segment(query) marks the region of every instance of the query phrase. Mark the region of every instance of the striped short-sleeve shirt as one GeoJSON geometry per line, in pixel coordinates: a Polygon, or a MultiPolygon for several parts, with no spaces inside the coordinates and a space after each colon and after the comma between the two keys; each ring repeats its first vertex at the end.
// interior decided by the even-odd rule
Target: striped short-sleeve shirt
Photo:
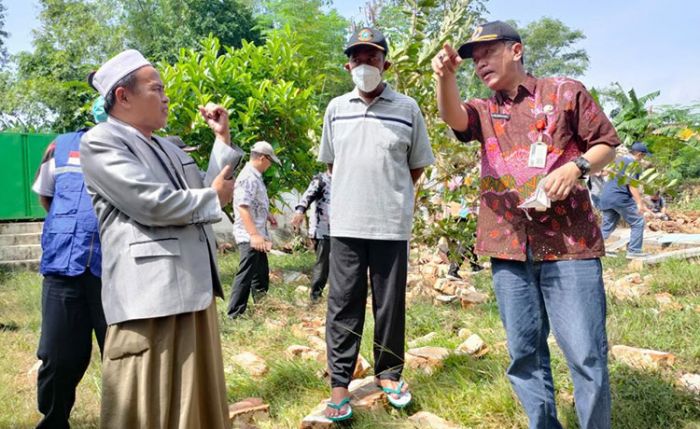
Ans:
{"type": "Polygon", "coordinates": [[[332,100],[326,111],[319,158],[320,162],[333,165],[331,204],[331,236],[384,240],[408,240],[411,232],[414,200],[414,191],[410,170],[430,166],[435,161],[427,134],[425,122],[417,103],[412,98],[396,92],[387,84],[381,95],[368,104],[360,97],[357,89],[332,100]]]}

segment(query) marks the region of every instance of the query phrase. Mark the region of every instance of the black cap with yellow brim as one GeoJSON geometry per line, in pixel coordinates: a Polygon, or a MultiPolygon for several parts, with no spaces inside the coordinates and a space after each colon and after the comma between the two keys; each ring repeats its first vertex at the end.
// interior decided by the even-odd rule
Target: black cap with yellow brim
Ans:
{"type": "Polygon", "coordinates": [[[347,44],[343,52],[349,57],[353,49],[358,46],[371,46],[380,50],[387,54],[388,54],[388,45],[384,36],[379,30],[367,27],[363,27],[354,32],[347,44]]]}
{"type": "Polygon", "coordinates": [[[480,43],[502,40],[507,40],[522,43],[520,35],[513,27],[506,23],[501,21],[494,21],[480,25],[476,28],[469,41],[460,46],[458,50],[459,56],[464,59],[472,58],[472,51],[474,46],[480,43]]]}

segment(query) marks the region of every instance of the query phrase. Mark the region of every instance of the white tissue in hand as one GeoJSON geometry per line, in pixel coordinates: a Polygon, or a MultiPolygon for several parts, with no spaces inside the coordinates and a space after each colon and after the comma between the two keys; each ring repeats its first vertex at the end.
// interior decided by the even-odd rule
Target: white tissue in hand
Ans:
{"type": "Polygon", "coordinates": [[[551,207],[551,202],[550,198],[546,194],[544,189],[545,179],[540,180],[533,194],[528,198],[524,202],[517,207],[523,209],[533,208],[537,211],[545,211],[551,207]]]}

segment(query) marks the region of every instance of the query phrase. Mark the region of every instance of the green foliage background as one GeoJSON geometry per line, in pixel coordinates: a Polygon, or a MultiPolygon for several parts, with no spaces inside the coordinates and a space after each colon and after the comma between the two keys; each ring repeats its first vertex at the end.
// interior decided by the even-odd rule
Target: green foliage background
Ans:
{"type": "MultiPolygon", "coordinates": [[[[365,20],[351,22],[337,13],[331,0],[39,0],[40,27],[33,34],[33,51],[14,54],[3,68],[4,34],[4,8],[0,0],[0,130],[65,133],[90,123],[89,106],[95,94],[84,81],[87,74],[113,55],[127,47],[137,48],[160,65],[172,103],[170,123],[165,133],[181,135],[188,144],[200,146],[196,156],[202,164],[211,144],[211,134],[195,112],[198,105],[211,101],[223,103],[230,111],[234,141],[245,149],[258,139],[269,140],[280,152],[284,165],[269,171],[270,191],[276,196],[283,191],[302,188],[313,173],[325,167],[314,162],[323,112],[330,99],[352,89],[342,48],[351,30],[367,23],[381,28],[390,40],[392,68],[384,75],[397,90],[415,98],[423,111],[438,161],[418,186],[417,201],[422,213],[416,220],[415,237],[432,244],[443,235],[470,241],[473,223],[467,228],[445,215],[445,206],[450,203],[474,204],[478,191],[478,144],[458,144],[438,116],[430,60],[445,41],[457,45],[468,38],[476,24],[484,21],[488,0],[374,0],[363,5],[365,20]],[[457,188],[448,189],[444,184],[458,176],[465,178],[457,188]]],[[[614,124],[627,144],[637,140],[647,141],[656,155],[653,166],[644,168],[640,183],[651,189],[673,189],[682,178],[700,177],[699,115],[697,106],[674,106],[653,110],[649,106],[656,93],[637,98],[634,90],[625,91],[618,85],[595,92],[602,102],[614,108],[614,124]]],[[[577,45],[586,35],[556,19],[545,17],[526,24],[515,22],[524,40],[526,66],[535,76],[583,75],[590,59],[577,45]]],[[[490,92],[476,77],[469,61],[461,67],[459,81],[462,98],[485,97],[490,92]]]]}
{"type": "Polygon", "coordinates": [[[269,169],[266,173],[269,195],[274,198],[284,191],[304,188],[318,167],[312,150],[318,143],[322,117],[319,111],[314,90],[323,84],[323,76],[313,72],[304,56],[300,55],[296,33],[286,28],[270,33],[264,44],[259,46],[246,42],[238,49],[227,47],[222,55],[217,54],[222,49],[218,39],[211,37],[204,40],[200,49],[182,49],[174,65],[163,63],[160,68],[170,102],[170,114],[167,132],[184,138],[189,144],[198,145],[198,160],[204,165],[213,140],[213,135],[199,114],[197,107],[212,102],[221,104],[229,110],[232,141],[248,152],[251,145],[259,140],[266,140],[273,145],[283,165],[269,169]]]}

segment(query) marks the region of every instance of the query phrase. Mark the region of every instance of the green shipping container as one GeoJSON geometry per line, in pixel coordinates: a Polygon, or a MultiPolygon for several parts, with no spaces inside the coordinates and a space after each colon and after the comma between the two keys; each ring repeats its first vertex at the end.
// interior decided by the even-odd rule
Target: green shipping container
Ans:
{"type": "Polygon", "coordinates": [[[45,149],[55,137],[55,134],[34,134],[0,133],[0,221],[35,219],[43,219],[45,215],[43,208],[39,205],[38,196],[30,190],[45,149]]]}

